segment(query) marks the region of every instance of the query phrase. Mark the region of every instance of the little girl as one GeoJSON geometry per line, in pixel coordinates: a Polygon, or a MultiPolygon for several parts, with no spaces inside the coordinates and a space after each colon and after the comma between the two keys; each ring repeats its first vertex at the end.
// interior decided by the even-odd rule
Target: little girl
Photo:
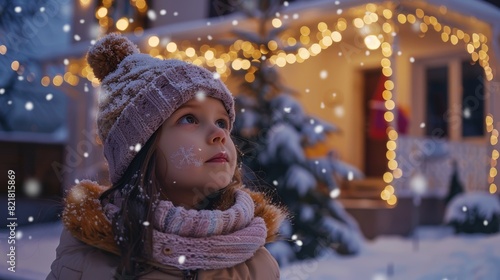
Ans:
{"type": "Polygon", "coordinates": [[[66,196],[63,214],[64,229],[48,279],[279,279],[279,268],[276,261],[264,247],[265,243],[273,240],[285,215],[283,209],[273,205],[260,193],[242,187],[240,171],[237,165],[237,152],[230,135],[235,115],[232,95],[221,81],[206,69],[176,60],[161,60],[143,54],[126,38],[116,34],[110,34],[100,40],[90,49],[87,59],[104,91],[99,100],[98,131],[108,164],[112,186],[106,188],[86,179],[73,187],[66,196]]]}

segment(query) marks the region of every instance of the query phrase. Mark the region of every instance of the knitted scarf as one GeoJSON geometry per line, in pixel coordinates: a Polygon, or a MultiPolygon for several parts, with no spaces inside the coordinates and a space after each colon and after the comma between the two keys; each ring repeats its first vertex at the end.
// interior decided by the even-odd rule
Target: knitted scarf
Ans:
{"type": "MultiPolygon", "coordinates": [[[[235,204],[227,210],[188,210],[182,207],[176,207],[169,201],[161,200],[155,209],[153,225],[153,260],[161,264],[177,267],[182,270],[209,269],[218,269],[231,267],[250,259],[259,248],[265,244],[267,233],[266,225],[263,219],[259,217],[254,217],[255,204],[250,195],[239,189],[236,193],[235,204]]],[[[119,209],[116,205],[110,203],[105,206],[106,214],[110,220],[119,209]]]]}

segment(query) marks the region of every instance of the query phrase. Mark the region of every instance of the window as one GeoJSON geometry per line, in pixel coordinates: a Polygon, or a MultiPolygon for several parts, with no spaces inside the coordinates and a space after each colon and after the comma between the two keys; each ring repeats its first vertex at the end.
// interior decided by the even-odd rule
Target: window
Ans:
{"type": "Polygon", "coordinates": [[[484,118],[485,114],[484,101],[485,96],[484,87],[484,70],[478,63],[472,64],[465,60],[462,64],[462,136],[465,137],[484,136],[484,118]]]}
{"type": "Polygon", "coordinates": [[[433,67],[426,69],[426,97],[427,101],[426,108],[426,136],[440,137],[448,137],[448,122],[447,118],[448,104],[448,68],[446,65],[441,67],[433,67]]]}
{"type": "Polygon", "coordinates": [[[446,59],[427,61],[422,64],[420,69],[422,77],[422,84],[421,88],[423,99],[422,120],[425,121],[425,128],[423,132],[425,136],[453,140],[469,139],[481,137],[485,136],[485,127],[484,123],[485,111],[485,80],[484,71],[480,64],[458,58],[450,58],[446,59]]]}

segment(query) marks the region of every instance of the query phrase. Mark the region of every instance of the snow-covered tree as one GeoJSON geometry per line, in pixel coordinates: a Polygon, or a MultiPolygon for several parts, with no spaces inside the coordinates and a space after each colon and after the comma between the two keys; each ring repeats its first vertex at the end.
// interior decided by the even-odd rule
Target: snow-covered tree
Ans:
{"type": "Polygon", "coordinates": [[[251,185],[269,186],[276,199],[285,204],[291,215],[291,221],[283,226],[281,233],[285,240],[275,243],[269,248],[278,261],[282,265],[295,260],[316,257],[332,249],[343,254],[354,254],[360,250],[363,238],[356,221],[347,213],[336,199],[339,193],[338,179],[362,177],[362,175],[356,168],[340,160],[335,152],[331,151],[321,157],[313,158],[306,156],[305,149],[326,140],[326,134],[337,132],[337,127],[306,113],[294,97],[294,91],[283,84],[278,72],[269,62],[268,58],[283,51],[294,51],[300,47],[284,47],[280,44],[279,35],[286,27],[268,29],[269,22],[280,9],[281,3],[277,0],[245,2],[241,10],[260,24],[257,32],[240,31],[236,30],[235,34],[246,44],[250,43],[254,50],[258,50],[263,54],[259,59],[246,57],[243,51],[239,51],[240,58],[251,60],[251,66],[248,70],[236,72],[241,75],[243,81],[241,92],[236,98],[237,114],[234,133],[238,147],[243,154],[243,166],[244,180],[251,185]],[[278,48],[272,50],[268,48],[270,40],[278,43],[278,48]]]}
{"type": "MultiPolygon", "coordinates": [[[[65,137],[65,123],[66,113],[63,109],[66,105],[66,97],[62,92],[51,86],[42,86],[40,79],[48,72],[43,70],[40,59],[45,55],[64,45],[66,37],[60,35],[63,28],[64,21],[67,17],[66,6],[57,4],[53,1],[44,0],[36,1],[14,1],[0,0],[0,131],[17,131],[41,133],[51,133],[59,139],[65,137]]],[[[58,70],[62,70],[64,66],[61,60],[58,70]]]]}

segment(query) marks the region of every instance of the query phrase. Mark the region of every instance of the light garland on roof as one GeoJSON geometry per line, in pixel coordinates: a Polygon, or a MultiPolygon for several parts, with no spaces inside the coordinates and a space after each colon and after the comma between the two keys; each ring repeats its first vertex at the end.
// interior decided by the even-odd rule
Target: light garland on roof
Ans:
{"type": "MultiPolygon", "coordinates": [[[[242,40],[237,40],[228,47],[217,45],[204,44],[197,46],[187,41],[179,42],[167,41],[163,42],[158,36],[151,36],[147,38],[150,55],[159,58],[173,58],[188,61],[194,64],[214,67],[216,72],[220,74],[221,79],[225,80],[232,71],[246,70],[245,80],[250,83],[255,79],[254,75],[256,68],[252,65],[252,61],[267,59],[272,66],[284,67],[289,64],[301,63],[312,57],[319,55],[322,51],[341,42],[343,38],[342,33],[348,28],[349,24],[345,18],[339,17],[333,25],[329,26],[324,22],[319,22],[314,30],[307,26],[302,26],[293,34],[291,29],[283,35],[280,42],[270,41],[265,45],[258,46],[250,42],[242,40]],[[299,43],[303,46],[292,52],[284,52],[281,48],[295,46],[299,43]]],[[[364,41],[368,49],[373,50],[380,49],[383,56],[381,63],[383,75],[389,78],[385,85],[383,95],[386,110],[384,118],[388,124],[387,133],[388,137],[386,158],[389,171],[383,175],[383,180],[387,185],[381,193],[381,198],[391,205],[397,204],[397,200],[392,182],[403,175],[396,159],[398,132],[393,124],[396,117],[393,112],[395,105],[393,94],[394,83],[390,79],[392,75],[391,58],[393,54],[393,48],[389,42],[385,42],[384,38],[397,35],[394,23],[403,24],[412,24],[419,33],[424,34],[431,30],[440,33],[442,41],[454,45],[463,43],[472,60],[479,63],[483,67],[486,79],[490,82],[493,78],[492,69],[489,64],[488,45],[487,37],[480,33],[469,34],[460,29],[441,24],[435,16],[426,15],[422,9],[417,8],[414,13],[400,13],[394,14],[394,10],[373,4],[367,4],[362,17],[353,18],[352,26],[360,31],[374,23],[382,23],[380,34],[370,34],[366,36],[364,41]]],[[[83,57],[81,59],[72,59],[67,68],[67,72],[63,75],[57,75],[51,79],[48,75],[41,79],[42,85],[47,86],[51,83],[56,86],[61,86],[62,80],[73,86],[79,84],[79,77],[83,77],[92,82],[92,86],[97,86],[98,82],[83,57]]],[[[498,172],[496,167],[499,156],[499,152],[495,147],[498,141],[499,131],[493,128],[494,121],[492,116],[488,115],[485,120],[488,133],[491,133],[490,140],[492,151],[488,181],[490,185],[489,190],[492,194],[497,192],[495,181],[498,172]]],[[[96,15],[102,28],[106,29],[109,23],[103,6],[96,11],[96,15]]],[[[272,22],[273,27],[277,28],[283,25],[282,20],[277,16],[272,22]]],[[[439,11],[444,14],[448,11],[442,6],[439,11]]],[[[133,1],[138,9],[141,2],[137,0],[133,1]]],[[[0,48],[0,54],[6,53],[6,48],[0,48]]],[[[124,25],[116,27],[121,30],[126,23],[119,23],[124,25]]],[[[341,10],[337,14],[343,14],[341,10]]]]}

